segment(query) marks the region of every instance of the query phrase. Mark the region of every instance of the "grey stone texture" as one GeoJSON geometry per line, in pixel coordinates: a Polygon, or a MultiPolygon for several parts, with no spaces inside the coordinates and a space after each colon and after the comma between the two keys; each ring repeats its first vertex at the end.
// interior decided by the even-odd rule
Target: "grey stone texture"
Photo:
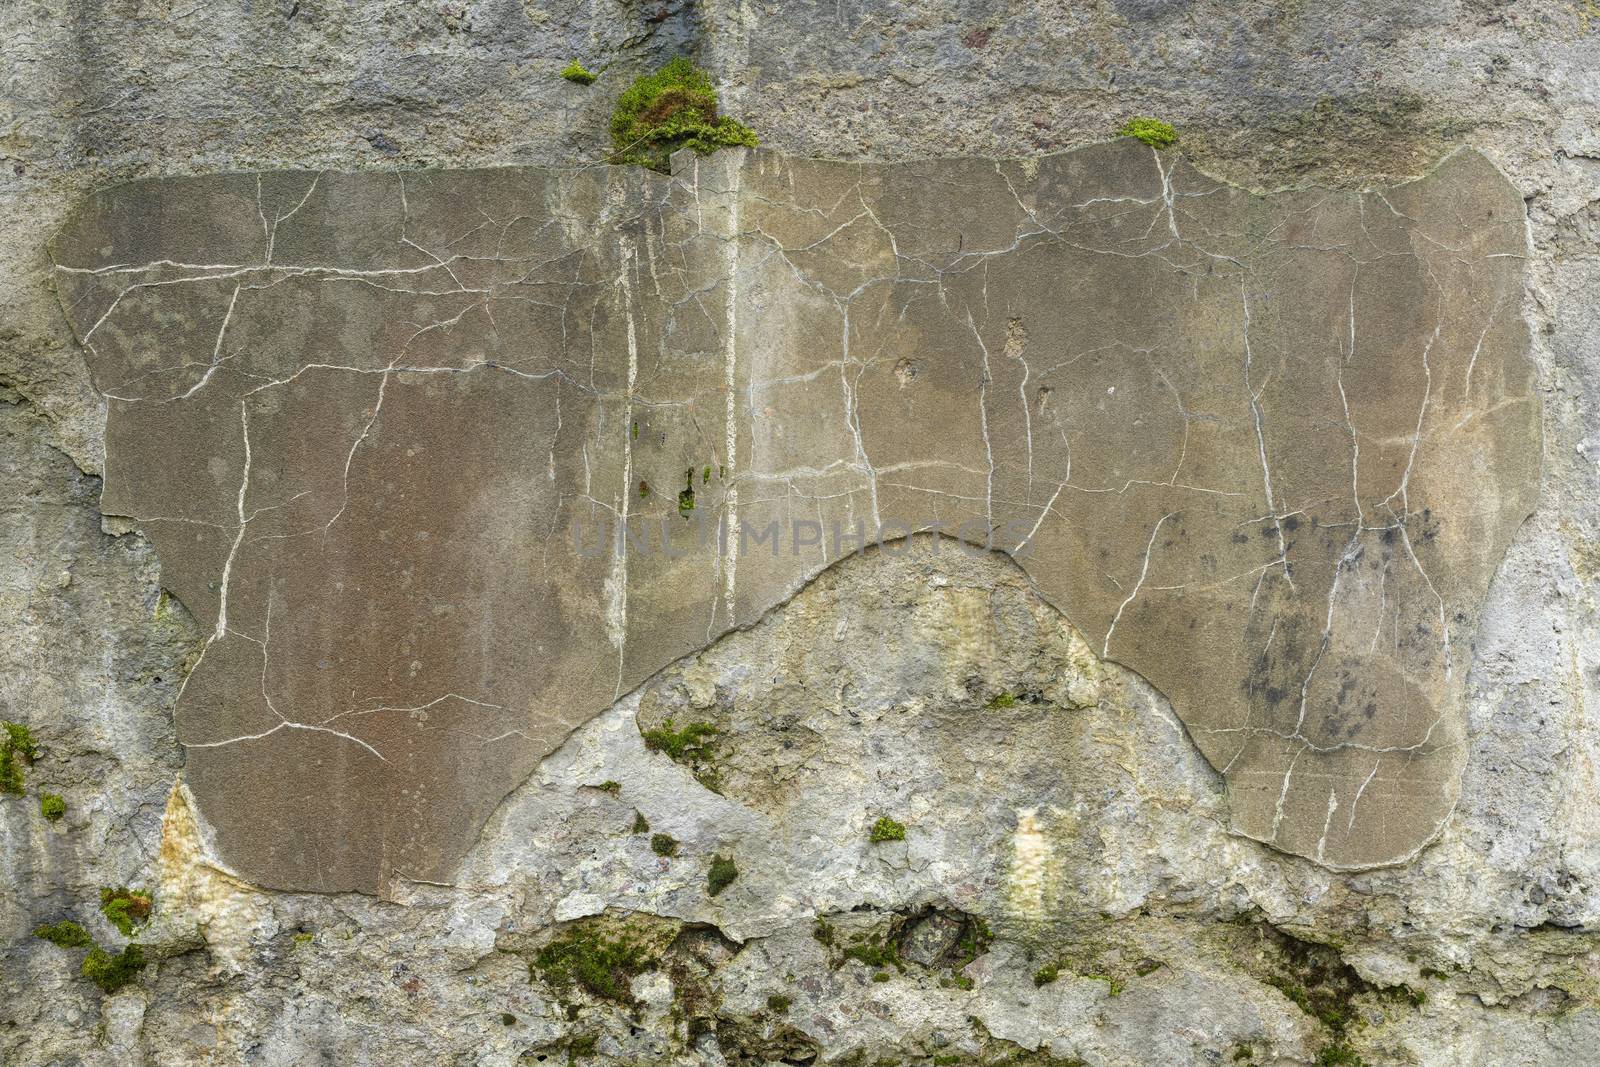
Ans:
{"type": "Polygon", "coordinates": [[[0,800],[0,1061],[23,1064],[400,1062],[519,1063],[1001,1062],[1172,1063],[1312,1063],[1350,1050],[1372,1064],[1583,1064],[1593,1060],[1595,1028],[1597,610],[1600,508],[1600,270],[1600,16],[1589,3],[1292,5],[1182,4],[822,4],[70,5],[16,9],[2,54],[8,122],[0,180],[0,381],[4,381],[0,718],[29,723],[41,746],[23,797],[0,800]],[[108,412],[60,307],[46,246],[94,191],[135,179],[238,172],[588,166],[601,159],[609,102],[628,78],[686,50],[717,77],[727,107],[785,156],[909,161],[956,155],[1020,160],[1103,141],[1135,113],[1174,121],[1195,172],[1255,189],[1389,187],[1428,173],[1460,144],[1480,151],[1525,202],[1528,258],[1513,265],[1542,416],[1536,511],[1511,538],[1459,660],[1464,751],[1458,798],[1434,840],[1406,864],[1339,872],[1232,831],[1238,804],[1166,698],[1067,622],[1003,555],[852,556],[755,621],[678,660],[580,727],[514,788],[440,885],[392,877],[389,897],[272,891],[229,875],[190,785],[172,717],[179,683],[213,630],[160,587],[179,581],[151,547],[161,531],[99,514],[108,412]],[[156,917],[138,936],[152,962],[132,985],[108,997],[76,973],[81,953],[28,936],[36,924],[75,917],[108,949],[125,941],[95,910],[101,886],[150,888],[156,917]],[[543,945],[630,925],[639,931],[621,1003],[538,972],[543,945]],[[715,745],[680,764],[643,743],[666,718],[717,726],[715,745]],[[735,858],[740,876],[712,898],[705,871],[715,854],[735,858]],[[556,76],[574,56],[605,73],[586,90],[556,76]],[[635,817],[680,840],[678,857],[655,855],[635,817]],[[880,814],[907,824],[905,842],[867,840],[880,814]],[[63,821],[40,818],[40,789],[66,797],[63,821]],[[899,944],[904,971],[867,948],[899,944]],[[895,643],[849,639],[900,628],[895,643]]]}

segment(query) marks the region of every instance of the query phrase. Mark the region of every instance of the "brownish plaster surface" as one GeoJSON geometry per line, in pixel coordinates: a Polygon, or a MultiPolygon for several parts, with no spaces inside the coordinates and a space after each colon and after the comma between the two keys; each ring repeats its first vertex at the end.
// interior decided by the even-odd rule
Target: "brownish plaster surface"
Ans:
{"type": "Polygon", "coordinates": [[[621,169],[231,175],[134,183],[93,196],[53,246],[60,296],[108,402],[105,513],[132,517],[157,543],[167,584],[211,635],[177,713],[189,780],[225,862],[269,887],[383,892],[394,877],[445,880],[499,800],[573,729],[667,663],[757,618],[847,551],[831,528],[987,530],[1098,651],[1159,687],[1226,784],[1238,831],[1335,867],[1403,861],[1431,839],[1453,806],[1465,751],[1463,697],[1477,615],[1492,574],[1538,491],[1538,409],[1521,310],[1525,240],[1521,198],[1483,157],[1460,151],[1419,182],[1361,193],[1249,194],[1128,140],[1035,160],[846,165],[740,152],[683,161],[674,178],[621,169]],[[597,555],[577,550],[570,529],[627,518],[648,542],[597,555]],[[737,535],[779,522],[778,552],[737,535]],[[820,544],[793,544],[803,521],[818,523],[820,544]],[[678,513],[686,478],[696,493],[688,521],[678,513]],[[699,521],[734,535],[695,542],[699,521]]]}

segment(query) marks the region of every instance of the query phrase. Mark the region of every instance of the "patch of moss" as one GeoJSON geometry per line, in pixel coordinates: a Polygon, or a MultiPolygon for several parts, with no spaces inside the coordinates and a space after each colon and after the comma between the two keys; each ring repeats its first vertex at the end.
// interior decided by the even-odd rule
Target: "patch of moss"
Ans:
{"type": "Polygon", "coordinates": [[[649,832],[650,828],[649,822],[641,812],[636,811],[635,818],[632,828],[632,832],[636,834],[649,832]]]}
{"type": "Polygon", "coordinates": [[[530,980],[537,977],[555,989],[566,990],[575,986],[596,997],[629,1006],[635,1003],[630,988],[631,980],[639,974],[655,969],[657,962],[648,952],[642,942],[627,932],[609,935],[588,926],[579,926],[569,930],[539,950],[529,966],[530,980]]]}
{"type": "Polygon", "coordinates": [[[621,784],[614,780],[607,780],[594,787],[615,797],[620,795],[621,784]]]}
{"type": "Polygon", "coordinates": [[[836,930],[827,920],[819,916],[814,923],[812,935],[814,939],[823,945],[831,948],[836,942],[836,930]]]}
{"type": "Polygon", "coordinates": [[[45,819],[56,822],[64,816],[66,809],[65,801],[60,795],[51,793],[42,793],[39,798],[40,812],[45,819]]]}
{"type": "Polygon", "coordinates": [[[643,731],[641,735],[647,748],[653,751],[660,751],[676,762],[683,762],[712,754],[718,729],[708,722],[691,722],[680,730],[673,730],[673,719],[668,717],[662,726],[643,731]]]}
{"type": "Polygon", "coordinates": [[[871,842],[904,841],[906,836],[906,828],[903,824],[887,816],[881,816],[874,823],[871,828],[869,837],[871,842]]]}
{"type": "Polygon", "coordinates": [[[695,493],[693,483],[693,470],[689,468],[686,472],[686,486],[678,495],[678,501],[677,508],[680,515],[687,520],[695,508],[695,493]]]}
{"type": "Polygon", "coordinates": [[[876,973],[872,976],[872,980],[877,983],[889,982],[893,976],[887,971],[881,971],[876,973]]]}
{"type": "Polygon", "coordinates": [[[1132,137],[1156,149],[1170,148],[1178,139],[1175,128],[1170,124],[1153,118],[1140,116],[1131,119],[1118,130],[1119,136],[1132,137]]]}
{"type": "Polygon", "coordinates": [[[62,948],[87,947],[93,944],[92,938],[81,925],[71,920],[62,920],[58,922],[39,926],[33,932],[35,936],[48,941],[62,948]]]}
{"type": "Polygon", "coordinates": [[[129,944],[119,953],[113,955],[96,945],[90,949],[81,966],[82,975],[94,982],[107,994],[114,994],[135,980],[138,974],[146,965],[142,948],[136,944],[129,944]]]}
{"type": "Polygon", "coordinates": [[[515,1025],[517,1021],[517,1017],[513,1014],[509,1012],[502,1012],[500,1018],[502,1024],[509,1027],[515,1025]]]}
{"type": "Polygon", "coordinates": [[[1324,1046],[1319,1050],[1315,1063],[1319,1067],[1365,1067],[1365,1060],[1342,1040],[1324,1046]]]}
{"type": "Polygon", "coordinates": [[[988,702],[986,707],[992,710],[999,709],[1005,709],[1014,707],[1017,702],[1016,696],[1012,693],[1008,691],[1003,691],[988,702]]]}
{"type": "Polygon", "coordinates": [[[891,966],[903,972],[906,967],[899,954],[898,945],[892,940],[887,940],[875,933],[867,937],[856,941],[844,949],[842,958],[855,960],[873,968],[886,968],[891,966]]]}
{"type": "Polygon", "coordinates": [[[613,148],[611,163],[635,164],[666,173],[670,168],[670,155],[687,147],[703,155],[728,146],[755,147],[759,141],[753,132],[733,118],[719,115],[717,94],[708,76],[685,57],[672,60],[656,72],[638,78],[620,95],[609,125],[613,148]]]}
{"type": "Polygon", "coordinates": [[[679,848],[679,842],[670,835],[662,833],[652,835],[651,842],[652,851],[663,857],[672,857],[677,855],[679,848]]]}
{"type": "Polygon", "coordinates": [[[5,735],[0,738],[0,793],[22,795],[24,784],[23,767],[32,763],[38,756],[38,746],[26,725],[5,721],[0,723],[5,735]]]}
{"type": "Polygon", "coordinates": [[[590,85],[597,79],[597,75],[589,71],[578,60],[572,60],[561,72],[561,77],[571,82],[581,85],[590,85]]]}
{"type": "Polygon", "coordinates": [[[1037,988],[1054,982],[1058,979],[1060,971],[1059,964],[1052,963],[1040,968],[1034,975],[1034,983],[1037,988]]]}
{"type": "Polygon", "coordinates": [[[292,939],[296,947],[307,945],[312,943],[315,937],[314,933],[301,931],[294,934],[292,939]]]}
{"type": "Polygon", "coordinates": [[[1123,989],[1122,983],[1112,976],[1104,974],[1092,973],[1083,975],[1083,977],[1088,979],[1105,982],[1108,987],[1108,994],[1111,998],[1119,996],[1123,989]]]}
{"type": "Polygon", "coordinates": [[[134,930],[148,919],[153,904],[149,894],[139,890],[131,890],[125,887],[112,888],[106,887],[101,889],[101,912],[125,937],[132,936],[134,930]]]}
{"type": "Polygon", "coordinates": [[[675,762],[689,767],[699,782],[715,792],[720,789],[719,776],[713,762],[715,756],[717,728],[709,722],[692,722],[680,729],[675,729],[673,719],[669,716],[660,726],[642,731],[641,735],[648,750],[661,752],[675,762]]]}
{"type": "Polygon", "coordinates": [[[738,876],[738,870],[732,858],[719,854],[714,856],[708,869],[707,883],[709,895],[715,897],[727,888],[738,876]]]}
{"type": "Polygon", "coordinates": [[[786,1013],[792,1005],[792,1000],[789,996],[778,994],[768,995],[766,1001],[767,1007],[771,1010],[780,1013],[786,1013]]]}
{"type": "Polygon", "coordinates": [[[988,950],[994,939],[993,933],[986,920],[976,915],[967,915],[960,937],[954,950],[953,967],[958,970],[967,966],[988,950]]]}

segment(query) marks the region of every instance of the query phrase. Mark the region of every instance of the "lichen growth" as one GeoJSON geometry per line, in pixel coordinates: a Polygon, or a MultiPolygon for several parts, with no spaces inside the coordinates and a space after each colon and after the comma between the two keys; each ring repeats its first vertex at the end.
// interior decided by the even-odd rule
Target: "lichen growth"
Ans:
{"type": "Polygon", "coordinates": [[[62,920],[58,922],[39,926],[33,932],[35,936],[63,948],[87,947],[93,944],[92,938],[80,924],[71,920],[62,920]]]}
{"type": "Polygon", "coordinates": [[[49,793],[42,793],[39,798],[40,813],[47,820],[56,821],[62,818],[66,811],[66,805],[64,799],[59,794],[49,793]]]}
{"type": "Polygon", "coordinates": [[[665,857],[672,857],[677,855],[679,848],[679,842],[670,835],[663,833],[657,833],[651,837],[651,848],[657,855],[665,857]]]}
{"type": "Polygon", "coordinates": [[[709,895],[715,897],[728,887],[738,876],[738,869],[732,858],[718,854],[713,857],[708,870],[707,883],[709,895]]]}
{"type": "Polygon", "coordinates": [[[904,841],[906,836],[906,827],[901,823],[887,816],[881,816],[875,821],[870,829],[869,838],[873,843],[892,841],[904,841]]]}
{"type": "Polygon", "coordinates": [[[1156,149],[1165,149],[1175,144],[1178,138],[1175,128],[1170,124],[1157,119],[1142,116],[1130,119],[1118,131],[1119,136],[1132,137],[1156,149]]]}
{"type": "Polygon", "coordinates": [[[592,84],[597,78],[596,74],[586,69],[578,60],[574,59],[561,72],[561,77],[571,82],[586,86],[592,84]]]}
{"type": "Polygon", "coordinates": [[[94,982],[107,994],[114,994],[136,979],[138,972],[146,966],[143,950],[138,944],[130,944],[114,956],[97,945],[91,948],[80,967],[82,975],[94,982]]]}
{"type": "Polygon", "coordinates": [[[38,757],[38,746],[26,725],[5,721],[0,723],[4,731],[4,737],[0,739],[0,793],[22,795],[24,787],[23,767],[32,763],[38,757]]]}
{"type": "Polygon", "coordinates": [[[756,147],[757,135],[735,119],[718,114],[718,96],[708,76],[687,59],[679,56],[656,72],[640,77],[622,93],[613,112],[610,128],[613,148],[611,163],[636,164],[666,173],[670,168],[670,155],[687,147],[703,155],[728,146],[756,147]]]}
{"type": "Polygon", "coordinates": [[[153,904],[149,893],[124,887],[112,888],[106,887],[101,889],[101,912],[125,937],[132,936],[134,930],[148,919],[153,904]]]}

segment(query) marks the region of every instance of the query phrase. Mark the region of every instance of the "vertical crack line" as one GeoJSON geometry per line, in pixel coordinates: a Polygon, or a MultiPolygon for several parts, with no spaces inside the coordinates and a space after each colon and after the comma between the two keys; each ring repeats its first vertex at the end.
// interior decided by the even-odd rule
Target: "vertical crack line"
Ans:
{"type": "Polygon", "coordinates": [[[1162,516],[1155,525],[1150,536],[1139,576],[1133,588],[1125,599],[1120,604],[1104,639],[1101,654],[1102,658],[1109,658],[1109,648],[1116,627],[1125,609],[1137,596],[1146,578],[1154,545],[1163,524],[1178,513],[1173,512],[1162,516]]]}
{"type": "Polygon", "coordinates": [[[1352,447],[1351,471],[1353,503],[1358,517],[1358,532],[1367,527],[1359,490],[1359,466],[1360,454],[1359,437],[1354,425],[1343,381],[1343,371],[1348,364],[1353,361],[1356,349],[1355,300],[1355,278],[1353,275],[1349,297],[1348,326],[1348,349],[1338,368],[1336,380],[1352,447]]]}
{"type": "Polygon", "coordinates": [[[1258,395],[1251,380],[1253,354],[1250,337],[1251,321],[1247,279],[1241,279],[1241,296],[1243,315],[1243,341],[1245,353],[1244,374],[1246,388],[1252,414],[1260,461],[1262,466],[1267,508],[1273,519],[1283,575],[1291,590],[1295,588],[1287,556],[1287,548],[1279,509],[1275,501],[1264,436],[1263,417],[1258,395]]]}
{"type": "Polygon", "coordinates": [[[1324,861],[1325,850],[1328,834],[1333,821],[1333,817],[1338,807],[1336,788],[1330,788],[1324,823],[1321,834],[1316,847],[1316,859],[1319,863],[1324,861]]]}
{"type": "Polygon", "coordinates": [[[980,380],[979,401],[980,429],[985,446],[987,462],[986,489],[985,503],[986,507],[986,522],[992,531],[994,527],[993,506],[995,462],[987,415],[988,388],[992,378],[989,349],[976,325],[969,306],[966,312],[968,326],[978,344],[982,358],[982,375],[980,380]]]}
{"type": "Polygon", "coordinates": [[[220,365],[222,359],[221,355],[225,334],[232,317],[243,284],[242,280],[236,284],[215,342],[210,366],[198,381],[177,399],[189,399],[202,389],[209,381],[220,365]]]}
{"type": "MultiPolygon", "coordinates": [[[[729,626],[735,620],[737,567],[739,550],[739,501],[737,465],[739,423],[737,405],[738,386],[737,371],[737,333],[738,329],[740,192],[742,187],[743,161],[733,167],[731,189],[724,194],[728,196],[723,247],[725,282],[725,326],[723,338],[724,402],[724,440],[725,462],[723,475],[724,509],[726,528],[723,550],[723,598],[729,626]]],[[[695,182],[698,186],[698,163],[695,182]]]]}
{"type": "Polygon", "coordinates": [[[217,619],[211,641],[220,640],[228,630],[228,605],[232,566],[245,535],[249,520],[245,512],[246,500],[250,478],[252,457],[249,429],[247,403],[242,398],[239,403],[244,453],[243,468],[236,503],[238,526],[235,538],[225,562],[220,581],[219,601],[217,619]]]}
{"type": "Polygon", "coordinates": [[[1277,839],[1285,813],[1286,799],[1291,783],[1293,773],[1299,759],[1307,750],[1308,746],[1302,746],[1291,761],[1285,773],[1279,796],[1275,804],[1272,826],[1272,831],[1268,841],[1275,843],[1277,839]]]}
{"type": "Polygon", "coordinates": [[[609,639],[617,651],[617,676],[613,700],[621,696],[624,677],[627,625],[628,575],[628,522],[632,497],[633,433],[633,412],[638,369],[638,347],[630,273],[635,258],[635,248],[631,236],[621,239],[622,261],[617,284],[626,313],[628,364],[623,425],[623,467],[620,502],[618,507],[619,521],[612,558],[612,571],[607,583],[607,626],[609,639]]]}

